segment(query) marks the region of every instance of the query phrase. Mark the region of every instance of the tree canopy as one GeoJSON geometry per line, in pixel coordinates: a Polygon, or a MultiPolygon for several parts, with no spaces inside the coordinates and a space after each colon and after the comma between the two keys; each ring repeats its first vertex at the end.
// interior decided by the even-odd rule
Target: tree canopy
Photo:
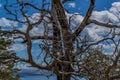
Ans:
{"type": "Polygon", "coordinates": [[[15,60],[11,58],[13,57],[11,56],[14,56],[13,52],[9,50],[8,49],[12,43],[11,38],[10,40],[11,35],[9,34],[4,34],[0,33],[0,80],[18,80],[18,79],[13,77],[13,73],[15,72],[14,63],[15,65],[15,60]]]}

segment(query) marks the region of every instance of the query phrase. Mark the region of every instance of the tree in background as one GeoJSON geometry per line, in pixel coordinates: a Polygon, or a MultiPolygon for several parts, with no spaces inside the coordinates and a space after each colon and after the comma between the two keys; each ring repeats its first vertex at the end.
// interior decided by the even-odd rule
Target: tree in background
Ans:
{"type": "MultiPolygon", "coordinates": [[[[120,65],[118,64],[120,59],[120,53],[119,49],[120,45],[120,30],[120,26],[118,25],[113,24],[112,19],[107,22],[98,21],[98,20],[92,18],[92,13],[94,8],[95,2],[95,0],[90,0],[90,5],[86,14],[84,17],[80,17],[80,14],[71,14],[64,8],[64,4],[69,2],[69,0],[64,1],[58,0],[40,0],[42,1],[37,0],[33,1],[34,0],[16,0],[12,3],[11,3],[7,0],[4,6],[4,8],[10,17],[6,18],[13,21],[14,21],[18,23],[18,27],[16,29],[13,25],[13,28],[9,30],[2,30],[1,33],[4,33],[13,34],[14,40],[20,39],[24,40],[20,43],[26,45],[27,53],[25,53],[29,56],[26,58],[22,58],[18,56],[11,57],[14,59],[30,64],[33,67],[35,67],[42,70],[47,70],[51,71],[55,74],[57,75],[57,80],[70,80],[71,77],[75,78],[79,77],[80,78],[85,78],[91,80],[108,80],[119,79],[120,77],[119,69],[120,65]],[[107,29],[107,31],[103,33],[105,34],[99,33],[99,36],[102,35],[102,38],[97,38],[95,35],[92,39],[90,36],[87,32],[86,28],[90,29],[89,30],[89,31],[94,32],[91,28],[95,25],[99,25],[95,28],[104,28],[101,30],[107,29]],[[114,44],[113,50],[111,55],[110,56],[102,53],[107,51],[103,46],[105,43],[108,47],[112,44],[114,44]],[[32,51],[34,44],[35,39],[39,42],[39,46],[41,50],[41,52],[40,53],[36,53],[32,51]],[[81,22],[77,20],[74,19],[78,17],[83,18],[81,22]],[[100,47],[101,50],[96,50],[95,51],[96,47],[100,47]],[[81,24],[77,24],[78,21],[81,24]],[[23,27],[24,25],[24,29],[20,29],[23,27]],[[34,56],[38,54],[40,55],[38,56],[34,56]],[[36,60],[37,57],[37,62],[36,60]]],[[[115,15],[119,20],[119,16],[115,15]]]]}
{"type": "Polygon", "coordinates": [[[12,52],[8,50],[8,49],[12,43],[11,39],[10,38],[10,34],[4,34],[0,33],[0,80],[18,80],[18,79],[13,77],[13,73],[15,72],[14,66],[15,62],[15,60],[10,57],[14,56],[12,52]]]}
{"type": "Polygon", "coordinates": [[[79,64],[79,68],[83,69],[81,71],[81,76],[79,77],[83,77],[83,76],[87,78],[85,79],[94,80],[99,80],[106,79],[106,78],[108,75],[109,72],[109,76],[110,75],[108,79],[112,80],[119,79],[120,70],[118,69],[120,68],[119,59],[117,63],[117,58],[117,57],[115,58],[116,60],[113,61],[112,58],[114,57],[111,55],[107,55],[101,52],[102,51],[100,47],[100,50],[99,48],[95,48],[93,49],[89,49],[89,51],[84,54],[84,58],[82,55],[79,60],[80,61],[76,61],[79,62],[75,64],[79,64]],[[115,65],[110,66],[112,63],[115,65]],[[110,73],[108,69],[108,67],[110,69],[110,73]]]}

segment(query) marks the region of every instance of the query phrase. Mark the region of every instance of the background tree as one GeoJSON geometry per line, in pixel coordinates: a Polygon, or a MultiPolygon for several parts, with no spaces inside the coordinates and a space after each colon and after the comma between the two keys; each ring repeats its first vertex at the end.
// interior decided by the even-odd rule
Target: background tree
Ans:
{"type": "Polygon", "coordinates": [[[120,36],[119,30],[120,26],[118,25],[114,25],[111,21],[104,23],[91,18],[95,3],[95,0],[90,0],[90,5],[87,12],[79,26],[77,25],[73,27],[74,26],[71,27],[72,23],[74,22],[73,17],[74,17],[80,14],[73,14],[69,17],[66,15],[69,14],[66,10],[63,5],[69,1],[64,1],[64,3],[59,0],[44,0],[38,1],[28,0],[30,1],[22,0],[16,0],[12,3],[11,3],[7,0],[4,6],[4,8],[9,15],[11,16],[6,19],[8,19],[19,23],[17,28],[13,28],[9,30],[2,30],[1,33],[5,33],[14,34],[14,40],[19,39],[19,38],[23,40],[21,44],[26,44],[27,53],[28,57],[26,58],[22,58],[18,56],[11,57],[13,58],[20,61],[28,63],[33,67],[35,67],[39,69],[43,69],[51,71],[57,75],[57,80],[70,80],[71,77],[77,77],[90,79],[95,80],[100,80],[105,79],[109,80],[114,79],[119,79],[120,74],[117,68],[119,68],[118,62],[120,57],[119,49],[120,45],[120,39],[119,34],[120,36]],[[108,32],[105,32],[104,38],[99,39],[95,40],[96,39],[90,39],[89,36],[83,35],[84,29],[93,24],[98,25],[102,28],[102,27],[108,29],[108,32]],[[112,56],[108,57],[107,55],[103,54],[103,52],[98,50],[94,50],[96,46],[99,46],[105,50],[103,46],[98,44],[104,44],[106,43],[108,45],[112,43],[115,45],[114,50],[112,56]],[[34,41],[38,39],[40,43],[39,46],[42,51],[37,57],[38,61],[34,58],[35,54],[37,55],[38,53],[31,52],[34,47],[34,41]],[[33,31],[37,28],[41,28],[40,29],[39,31],[43,31],[42,36],[40,33],[33,35],[32,32],[37,33],[33,31]],[[24,31],[20,30],[21,26],[25,26],[27,28],[24,31]],[[34,16],[33,13],[37,13],[34,16]],[[45,54],[42,57],[41,54],[45,54]],[[73,30],[71,29],[76,28],[73,30]],[[105,71],[100,71],[103,70],[105,71]],[[95,75],[96,77],[93,76],[95,75]]]}
{"type": "Polygon", "coordinates": [[[11,37],[10,34],[4,34],[0,33],[0,80],[18,80],[18,79],[13,77],[13,73],[15,72],[14,63],[15,65],[15,60],[10,57],[14,56],[13,52],[9,51],[8,49],[12,43],[11,39],[9,38],[11,37]]]}
{"type": "Polygon", "coordinates": [[[100,47],[100,50],[99,48],[96,48],[92,49],[88,49],[90,50],[83,55],[85,55],[84,57],[82,56],[81,55],[79,61],[77,61],[79,65],[75,66],[81,68],[81,77],[86,76],[86,79],[93,80],[99,80],[106,79],[106,78],[111,80],[118,79],[119,79],[119,73],[120,75],[119,68],[120,65],[118,61],[118,63],[116,63],[117,60],[112,61],[113,56],[111,55],[107,55],[101,52],[102,51],[100,47]],[[107,70],[109,64],[109,69],[110,67],[110,66],[113,61],[114,66],[113,64],[112,66],[113,66],[110,71],[109,73],[111,76],[111,77],[106,76],[108,75],[107,70]]]}

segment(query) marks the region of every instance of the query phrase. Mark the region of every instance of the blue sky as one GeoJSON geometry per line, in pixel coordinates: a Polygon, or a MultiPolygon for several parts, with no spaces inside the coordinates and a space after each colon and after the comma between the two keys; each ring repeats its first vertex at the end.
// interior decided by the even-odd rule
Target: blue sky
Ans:
{"type": "MultiPolygon", "coordinates": [[[[80,14],[85,15],[86,12],[89,6],[89,1],[91,0],[75,0],[75,7],[70,7],[66,9],[70,10],[70,12],[74,13],[75,12],[82,13],[80,14]]],[[[96,0],[96,2],[94,10],[101,11],[101,10],[105,10],[110,8],[112,3],[115,2],[116,2],[120,1],[120,0],[96,0]]],[[[71,2],[72,4],[72,1],[71,2]]]]}
{"type": "MultiPolygon", "coordinates": [[[[75,0],[75,7],[70,6],[72,7],[69,6],[69,8],[67,4],[67,8],[70,12],[74,13],[75,12],[83,14],[81,15],[85,15],[85,14],[89,6],[89,1],[91,0],[75,0]]],[[[96,0],[96,4],[94,10],[99,10],[97,11],[105,10],[110,8],[112,3],[115,2],[116,2],[120,1],[120,0],[96,0]]],[[[6,17],[7,16],[4,11],[3,8],[3,2],[4,4],[5,0],[0,0],[0,6],[1,4],[0,9],[0,17],[6,17]]],[[[14,2],[16,0],[9,0],[10,2],[14,2]]],[[[73,3],[73,1],[72,1],[68,3],[73,3]]]]}
{"type": "MultiPolygon", "coordinates": [[[[109,19],[106,19],[106,16],[110,17],[115,23],[117,20],[115,16],[113,20],[113,16],[115,15],[111,14],[112,13],[108,10],[112,7],[113,2],[120,2],[120,0],[96,0],[96,2],[94,10],[93,15],[92,17],[97,19],[99,20],[106,21],[109,19]]],[[[85,14],[89,6],[89,0],[75,0],[74,2],[70,1],[72,2],[66,3],[64,4],[65,8],[70,12],[70,14],[76,13],[80,13],[81,15],[82,16],[78,16],[76,19],[76,22],[78,25],[85,14]]],[[[0,26],[11,26],[11,24],[14,24],[16,26],[17,26],[17,22],[16,25],[15,22],[10,21],[5,19],[5,17],[9,17],[9,15],[5,13],[4,8],[3,10],[3,5],[5,0],[0,0],[0,26]]],[[[88,31],[88,35],[90,35],[94,37],[92,38],[96,37],[96,38],[100,37],[98,33],[100,33],[100,29],[101,31],[100,27],[98,30],[95,26],[93,27],[92,27],[94,31],[94,32],[87,29],[86,30],[88,31]]],[[[18,50],[19,51],[19,49],[23,51],[21,51],[20,50],[19,55],[21,55],[20,53],[23,52],[21,53],[26,53],[27,52],[23,49],[25,49],[25,45],[22,45],[21,47],[20,43],[16,45],[15,44],[14,50],[18,50]],[[17,46],[20,45],[20,47],[17,46]]],[[[25,28],[25,24],[20,30],[24,31],[26,27],[25,28]]],[[[34,29],[38,31],[34,31],[32,32],[37,32],[40,30],[36,28],[34,29]]],[[[15,1],[16,0],[9,0],[11,3],[15,1]]],[[[4,29],[7,29],[11,27],[9,27],[4,27],[4,29]]],[[[118,5],[118,3],[115,3],[114,5],[115,8],[115,5],[118,5]]],[[[22,54],[24,55],[26,54],[22,54]]],[[[39,53],[39,50],[38,51],[39,53]]]]}
{"type": "MultiPolygon", "coordinates": [[[[96,2],[93,14],[91,18],[97,19],[98,20],[104,22],[108,21],[108,16],[113,22],[117,23],[118,21],[114,14],[114,10],[112,8],[116,7],[118,6],[114,6],[118,4],[118,3],[115,3],[112,7],[113,2],[119,2],[119,6],[120,6],[120,0],[96,0],[96,2]],[[111,12],[110,10],[111,9],[111,12]]],[[[76,19],[76,23],[79,24],[81,20],[81,18],[82,20],[89,6],[89,0],[75,0],[75,2],[71,2],[67,3],[64,5],[66,9],[70,12],[70,14],[77,13],[82,14],[78,16],[74,19],[76,19]]],[[[86,34],[91,36],[89,37],[96,38],[102,38],[102,36],[100,35],[105,34],[103,33],[109,31],[109,29],[99,28],[100,27],[95,25],[91,25],[84,31],[88,31],[84,33],[87,33],[83,35],[87,35],[86,34]],[[101,32],[102,31],[104,32],[101,32]]],[[[7,15],[3,9],[3,4],[5,0],[0,0],[0,26],[11,26],[11,24],[12,24],[16,25],[17,27],[17,23],[15,24],[15,23],[5,19],[7,17],[9,17],[9,15],[7,15]]],[[[21,44],[17,42],[17,44],[15,44],[13,50],[17,50],[16,51],[18,55],[26,58],[27,57],[26,54],[27,51],[25,50],[26,45],[21,45],[21,44]]],[[[35,54],[35,53],[39,53],[41,51],[38,46],[37,43],[38,45],[37,40],[34,44],[32,52],[35,54]],[[38,49],[40,50],[37,50],[38,49]]],[[[104,44],[99,44],[104,46],[106,50],[111,49],[112,49],[108,44],[107,46],[104,42],[104,44]]],[[[25,26],[24,24],[21,29],[20,27],[20,30],[24,31],[26,27],[25,26]]],[[[34,30],[35,31],[32,32],[37,32],[39,29],[35,28],[34,30]],[[35,30],[38,30],[36,31],[35,30]]],[[[5,29],[7,29],[10,27],[5,27],[5,29]]],[[[14,1],[12,0],[8,0],[12,2],[14,1]]],[[[35,59],[36,58],[35,56],[37,55],[34,55],[35,59]]],[[[111,45],[113,46],[112,42],[111,45]]],[[[108,52],[110,51],[105,51],[108,52]]],[[[43,54],[42,56],[44,56],[43,54]]]]}
{"type": "MultiPolygon", "coordinates": [[[[109,20],[105,18],[109,17],[112,21],[113,21],[118,23],[117,18],[112,14],[113,13],[115,12],[113,11],[112,9],[110,10],[111,7],[116,7],[117,4],[117,6],[119,5],[118,2],[120,2],[120,0],[96,0],[96,2],[92,18],[95,18],[102,21],[104,20],[105,21],[109,20]],[[116,1],[118,3],[115,3],[116,1]],[[112,11],[114,12],[111,13],[111,12],[112,11]],[[114,18],[114,19],[112,18],[113,16],[114,18]],[[111,4],[113,4],[114,2],[114,5],[111,4]]],[[[77,24],[79,24],[81,20],[84,16],[89,6],[89,0],[75,0],[74,2],[72,1],[68,3],[67,3],[64,5],[66,9],[70,12],[70,14],[76,13],[80,13],[81,15],[82,16],[77,16],[79,17],[75,19],[79,21],[78,22],[76,21],[77,24]]],[[[16,23],[8,20],[5,18],[10,16],[9,15],[5,13],[4,9],[3,8],[3,7],[5,0],[0,0],[0,26],[4,26],[4,29],[9,29],[11,25],[18,26],[20,26],[16,24],[18,23],[16,23]],[[9,27],[6,27],[7,26],[9,27]]],[[[88,31],[91,36],[94,36],[98,37],[100,32],[99,30],[102,30],[100,29],[99,28],[97,32],[96,33],[92,33],[94,32],[89,30],[90,31],[88,31]]],[[[40,34],[42,33],[42,30],[41,32],[39,30],[40,29],[35,28],[32,32],[35,36],[35,32],[39,32],[40,32],[39,35],[40,34]],[[38,31],[35,31],[36,30],[38,31]]],[[[20,29],[20,30],[24,31],[26,27],[25,26],[24,24],[20,29]]],[[[20,49],[20,50],[25,48],[21,46],[17,48],[15,48],[15,50],[18,49],[16,50],[20,49]]],[[[11,2],[11,3],[15,1],[16,0],[7,0],[11,2]]],[[[93,30],[96,29],[95,27],[93,30]]],[[[25,52],[24,49],[23,52],[25,52]]],[[[17,44],[16,46],[18,46],[17,44]]],[[[23,46],[25,46],[24,44],[23,46]]]]}

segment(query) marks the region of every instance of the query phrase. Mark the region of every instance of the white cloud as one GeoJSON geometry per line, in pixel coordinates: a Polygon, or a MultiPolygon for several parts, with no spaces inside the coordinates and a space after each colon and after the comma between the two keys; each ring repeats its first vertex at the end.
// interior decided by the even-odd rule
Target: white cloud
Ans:
{"type": "Polygon", "coordinates": [[[27,26],[28,25],[22,25],[22,27],[18,29],[24,32],[26,32],[27,26]]]}
{"type": "MultiPolygon", "coordinates": [[[[91,19],[94,19],[105,23],[109,22],[110,19],[114,24],[115,24],[119,22],[119,20],[115,14],[113,13],[118,12],[119,9],[120,11],[119,7],[120,9],[120,2],[116,2],[112,4],[112,8],[109,9],[111,10],[97,11],[93,11],[93,13],[91,17],[91,19]]],[[[87,37],[92,39],[95,40],[99,40],[103,38],[103,34],[104,35],[110,31],[110,29],[101,27],[97,25],[93,24],[92,24],[88,26],[87,26],[82,33],[82,37],[87,35],[87,37]]],[[[71,28],[73,31],[73,32],[78,28],[84,17],[80,15],[75,15],[77,16],[74,16],[70,19],[72,20],[71,24],[71,28]]],[[[35,27],[30,31],[30,35],[32,36],[36,36],[43,35],[44,33],[44,28],[43,24],[38,25],[40,26],[35,27]]],[[[4,18],[1,18],[0,21],[0,25],[9,26],[11,25],[11,22],[12,24],[14,23],[10,21],[4,18]]],[[[40,13],[39,15],[39,13],[35,13],[31,16],[30,20],[31,18],[31,22],[35,22],[39,20],[40,13]]],[[[16,50],[23,50],[25,47],[22,45],[17,44],[11,49],[16,50]]],[[[27,25],[23,25],[23,27],[19,29],[22,31],[26,31],[27,27],[27,25]]],[[[69,3],[69,7],[75,7],[75,3],[69,3]]],[[[108,49],[112,48],[107,45],[105,45],[101,44],[107,49],[108,49]]],[[[69,18],[71,18],[69,17],[73,15],[71,14],[66,13],[68,19],[69,18]]],[[[37,41],[34,43],[38,42],[40,41],[37,41]]]]}
{"type": "MultiPolygon", "coordinates": [[[[119,25],[120,23],[119,24],[120,20],[118,18],[118,13],[116,16],[114,13],[116,9],[116,12],[120,11],[120,2],[116,2],[114,3],[113,3],[111,8],[109,9],[111,10],[97,11],[93,11],[91,18],[91,19],[95,19],[96,20],[104,23],[108,23],[110,21],[113,23],[111,24],[119,25]]],[[[99,26],[100,25],[91,24],[87,26],[83,31],[80,37],[83,38],[86,36],[87,36],[87,39],[90,40],[98,41],[102,39],[109,33],[111,29],[99,26]]],[[[71,29],[72,29],[74,33],[75,30],[75,28],[76,30],[82,21],[84,17],[80,15],[74,15],[76,16],[72,17],[71,29]]],[[[109,50],[109,48],[112,52],[114,48],[114,46],[112,43],[111,46],[107,44],[108,45],[101,43],[101,46],[102,44],[105,50],[109,50]]],[[[67,16],[69,16],[68,18],[73,15],[71,14],[67,14],[67,16]]],[[[120,29],[116,29],[117,32],[120,32],[120,29]]],[[[106,36],[108,37],[112,36],[110,35],[106,36]]],[[[120,12],[119,15],[120,17],[120,12]]],[[[108,54],[108,51],[107,52],[108,54]]]]}
{"type": "Polygon", "coordinates": [[[92,19],[96,19],[94,20],[100,21],[106,23],[110,21],[114,22],[112,23],[119,22],[119,20],[115,15],[110,12],[106,10],[104,11],[93,11],[91,18],[92,19]]]}
{"type": "Polygon", "coordinates": [[[15,26],[16,27],[17,26],[17,22],[12,21],[8,20],[7,19],[3,17],[4,18],[0,18],[0,26],[4,27],[8,27],[15,26]]]}
{"type": "Polygon", "coordinates": [[[68,6],[74,8],[76,6],[74,2],[72,2],[68,4],[68,6]]]}
{"type": "MultiPolygon", "coordinates": [[[[46,29],[48,29],[49,30],[48,34],[49,34],[49,36],[52,35],[50,30],[52,30],[52,25],[51,24],[44,25],[42,21],[39,25],[36,26],[33,26],[32,30],[30,31],[30,34],[31,36],[40,36],[40,35],[44,35],[44,32],[45,32],[45,27],[46,27],[46,29]],[[46,26],[47,26],[47,27],[46,26]]],[[[38,22],[40,20],[40,13],[33,13],[32,16],[29,19],[31,21],[31,23],[35,23],[35,22],[38,22]]],[[[22,25],[22,27],[18,29],[24,32],[26,32],[26,29],[27,29],[28,25],[25,24],[25,25],[22,25]]],[[[44,20],[48,21],[49,22],[49,19],[47,17],[44,17],[44,20]]]]}
{"type": "Polygon", "coordinates": [[[17,52],[23,50],[27,49],[26,48],[26,46],[21,44],[16,44],[18,43],[14,44],[13,44],[9,50],[12,50],[17,52]]]}
{"type": "MultiPolygon", "coordinates": [[[[119,25],[120,23],[119,24],[120,21],[117,15],[114,14],[116,10],[117,13],[120,9],[120,2],[115,2],[111,5],[113,6],[109,9],[111,10],[97,11],[93,11],[91,18],[92,19],[94,19],[101,22],[106,23],[111,22],[112,24],[119,25]]],[[[98,25],[92,24],[86,27],[86,28],[90,36],[94,39],[98,40],[104,38],[104,35],[110,32],[110,29],[108,28],[102,27],[98,25]]],[[[120,31],[120,29],[115,30],[118,32],[120,31]]]]}
{"type": "Polygon", "coordinates": [[[110,8],[110,12],[115,13],[113,14],[118,15],[120,10],[120,2],[114,2],[113,4],[112,2],[112,7],[110,8]]]}
{"type": "Polygon", "coordinates": [[[37,26],[39,27],[35,27],[30,31],[30,35],[33,36],[39,36],[44,34],[44,27],[42,26],[37,26]]]}
{"type": "Polygon", "coordinates": [[[36,22],[40,19],[40,13],[36,13],[32,14],[33,15],[29,18],[31,22],[31,23],[35,23],[36,22]]]}
{"type": "Polygon", "coordinates": [[[70,27],[73,33],[77,28],[78,28],[84,17],[78,14],[79,13],[72,14],[66,13],[67,17],[67,19],[68,19],[70,23],[70,27]]]}
{"type": "MultiPolygon", "coordinates": [[[[98,40],[103,38],[104,34],[105,36],[107,32],[108,33],[110,30],[111,29],[104,28],[94,24],[91,24],[87,26],[83,31],[81,35],[81,38],[84,38],[86,35],[88,40],[93,40],[98,41],[98,40]]],[[[99,21],[104,22],[106,21],[107,23],[109,20],[107,16],[106,18],[106,14],[108,17],[110,14],[110,18],[111,18],[115,15],[113,15],[109,13],[107,12],[109,11],[105,11],[97,12],[99,11],[94,11],[92,17],[90,18],[95,19],[99,21]],[[109,15],[107,15],[108,13],[109,15]]],[[[78,28],[84,17],[80,15],[76,15],[78,14],[74,15],[74,16],[72,14],[67,14],[65,15],[70,16],[68,18],[71,16],[73,16],[72,18],[71,19],[71,29],[73,33],[77,28],[78,28]]],[[[112,19],[114,22],[117,21],[118,21],[116,17],[115,19],[112,19]]]]}
{"type": "MultiPolygon", "coordinates": [[[[119,11],[120,6],[120,2],[115,2],[112,4],[112,8],[109,9],[111,10],[97,11],[93,11],[91,18],[92,19],[93,19],[106,23],[110,21],[112,21],[114,24],[119,23],[119,20],[116,15],[113,14],[113,13],[117,8],[119,11]]],[[[83,36],[88,35],[86,36],[90,36],[88,37],[94,40],[97,40],[102,39],[104,35],[110,31],[110,29],[101,27],[97,25],[92,24],[88,26],[87,26],[83,32],[82,33],[83,36]]],[[[80,15],[76,15],[78,16],[73,16],[71,19],[72,23],[71,21],[71,28],[73,31],[74,32],[78,27],[82,21],[84,17],[80,15]]],[[[44,33],[44,27],[41,23],[38,27],[34,27],[30,32],[31,36],[36,36],[43,35],[44,33]]],[[[39,13],[35,13],[31,16],[30,20],[31,18],[31,22],[35,22],[39,20],[40,13],[39,15],[39,13]]],[[[75,7],[75,3],[69,3],[70,8],[71,7],[75,7]]],[[[23,31],[25,31],[27,27],[28,26],[24,26],[20,29],[23,31]]],[[[66,13],[68,19],[71,18],[69,17],[73,15],[71,14],[70,14],[66,13]]]]}

